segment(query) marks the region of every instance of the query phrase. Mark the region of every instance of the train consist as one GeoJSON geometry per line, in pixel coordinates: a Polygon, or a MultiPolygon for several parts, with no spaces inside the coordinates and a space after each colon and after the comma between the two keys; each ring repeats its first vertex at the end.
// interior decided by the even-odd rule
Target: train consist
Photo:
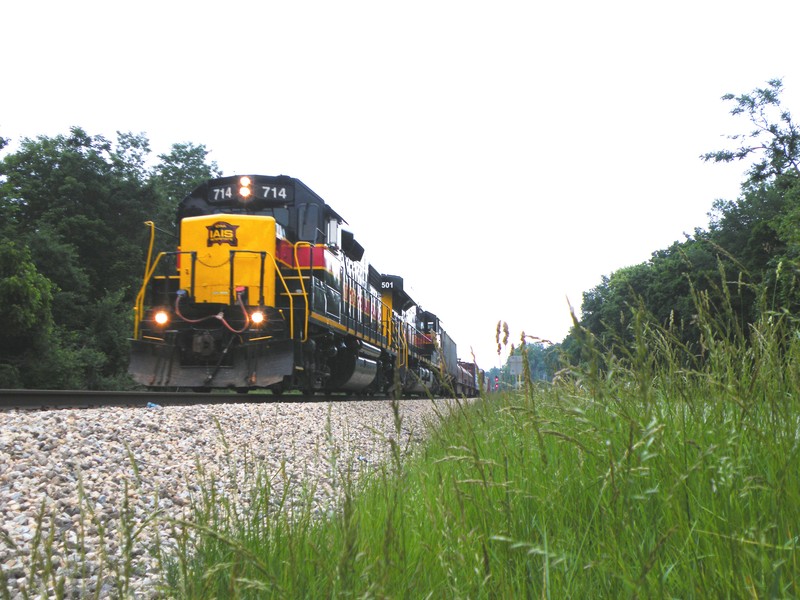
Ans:
{"type": "Polygon", "coordinates": [[[342,228],[346,221],[300,180],[286,176],[253,176],[226,177],[210,180],[193,190],[178,206],[179,244],[177,251],[153,254],[155,227],[151,222],[151,237],[143,285],[136,301],[134,330],[129,371],[136,382],[153,389],[193,389],[234,388],[241,392],[264,387],[277,394],[290,390],[331,393],[477,396],[481,374],[474,363],[458,361],[456,344],[444,330],[437,315],[421,308],[405,291],[403,277],[381,273],[364,259],[364,249],[351,232],[342,228]]]}

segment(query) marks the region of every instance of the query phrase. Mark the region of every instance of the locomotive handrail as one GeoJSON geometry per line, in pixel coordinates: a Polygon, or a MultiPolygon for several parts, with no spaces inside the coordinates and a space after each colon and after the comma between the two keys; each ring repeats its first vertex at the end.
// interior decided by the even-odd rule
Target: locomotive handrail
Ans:
{"type": "Polygon", "coordinates": [[[146,221],[144,224],[150,228],[150,241],[149,241],[147,257],[145,265],[145,279],[147,279],[147,273],[151,263],[152,253],[154,245],[155,237],[155,223],[152,221],[146,221]]]}
{"type": "Polygon", "coordinates": [[[246,253],[259,255],[261,259],[260,272],[259,307],[264,305],[264,288],[265,274],[264,267],[266,258],[269,257],[272,261],[276,272],[286,292],[289,302],[290,338],[294,340],[294,321],[293,298],[285,279],[281,273],[274,255],[265,251],[241,250],[230,250],[230,286],[229,293],[232,295],[234,291],[234,255],[238,253],[246,253]]]}
{"type": "Polygon", "coordinates": [[[408,359],[410,352],[409,335],[409,329],[407,324],[403,331],[401,338],[402,342],[402,347],[404,358],[404,363],[407,367],[409,363],[408,359]]]}
{"type": "MultiPolygon", "coordinates": [[[[146,293],[147,286],[159,262],[168,253],[164,252],[160,252],[145,271],[143,283],[137,295],[134,308],[134,339],[138,339],[139,335],[139,327],[143,317],[144,307],[144,297],[146,293]]],[[[150,255],[150,252],[148,252],[148,259],[150,255]]]]}
{"type": "MultiPolygon", "coordinates": [[[[141,322],[144,314],[144,298],[149,284],[162,258],[174,255],[189,254],[192,258],[190,297],[194,298],[194,289],[196,252],[190,251],[179,251],[175,252],[160,252],[153,261],[145,272],[143,283],[137,295],[134,308],[134,339],[138,339],[141,322]]],[[[231,252],[231,276],[233,276],[233,253],[251,253],[261,255],[261,274],[259,303],[263,306],[264,266],[266,256],[270,257],[283,286],[289,298],[290,308],[290,337],[294,340],[294,321],[293,300],[286,282],[278,267],[275,257],[271,253],[256,251],[239,250],[231,252]]]]}
{"type": "Polygon", "coordinates": [[[150,253],[148,251],[148,263],[146,266],[142,285],[136,297],[134,308],[134,339],[139,339],[139,327],[143,316],[144,306],[144,298],[146,291],[147,285],[154,270],[158,263],[165,253],[159,253],[151,266],[149,261],[150,253]]]}
{"type": "MultiPolygon", "coordinates": [[[[143,284],[141,289],[137,296],[134,308],[134,339],[138,339],[138,331],[142,316],[145,290],[149,279],[148,273],[150,273],[152,254],[155,238],[155,223],[152,221],[145,221],[144,223],[150,230],[150,237],[148,247],[143,284]]],[[[160,257],[156,260],[161,260],[160,257]]]]}
{"type": "Polygon", "coordinates": [[[393,317],[391,324],[396,333],[393,336],[393,340],[398,352],[398,358],[400,361],[398,367],[408,366],[408,355],[409,353],[406,332],[402,326],[402,322],[397,317],[393,317]]]}
{"type": "Polygon", "coordinates": [[[143,283],[137,295],[134,308],[134,339],[139,339],[139,328],[143,318],[144,308],[144,299],[148,285],[161,259],[165,256],[188,254],[192,257],[192,271],[190,289],[190,294],[192,298],[194,297],[195,277],[194,269],[196,258],[196,252],[190,251],[178,251],[176,252],[160,252],[153,261],[149,268],[145,272],[143,283]]]}
{"type": "Polygon", "coordinates": [[[309,280],[312,286],[313,291],[313,251],[314,245],[306,241],[299,241],[294,244],[293,253],[294,263],[296,267],[306,308],[305,312],[303,328],[303,336],[302,341],[304,342],[308,340],[309,305],[308,292],[306,291],[298,254],[298,248],[301,246],[309,246],[309,280]]]}
{"type": "Polygon", "coordinates": [[[269,254],[265,251],[243,250],[230,250],[229,263],[230,267],[229,272],[229,301],[232,305],[235,301],[236,294],[235,285],[235,254],[255,254],[260,256],[260,272],[259,291],[258,306],[264,306],[264,268],[266,255],[269,254]]]}

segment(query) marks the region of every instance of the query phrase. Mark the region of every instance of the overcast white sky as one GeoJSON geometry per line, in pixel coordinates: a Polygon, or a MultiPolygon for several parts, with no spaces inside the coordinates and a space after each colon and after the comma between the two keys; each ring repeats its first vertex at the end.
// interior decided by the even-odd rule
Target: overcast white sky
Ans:
{"type": "Polygon", "coordinates": [[[715,198],[736,199],[745,165],[705,165],[698,155],[725,146],[724,135],[748,130],[746,121],[729,116],[723,93],[746,93],[775,77],[784,78],[783,104],[800,116],[800,79],[797,44],[800,2],[789,0],[547,2],[496,0],[491,2],[412,0],[396,3],[372,1],[83,2],[27,0],[0,4],[2,75],[0,136],[13,139],[66,133],[72,124],[113,139],[117,130],[147,134],[156,155],[177,142],[204,143],[225,173],[287,174],[303,180],[345,218],[377,270],[403,276],[413,298],[440,317],[466,359],[472,347],[482,367],[498,366],[494,331],[499,318],[508,322],[515,343],[521,331],[558,342],[569,332],[570,320],[566,297],[579,309],[583,294],[615,270],[647,260],[651,253],[708,224],[707,214],[715,198]]]}

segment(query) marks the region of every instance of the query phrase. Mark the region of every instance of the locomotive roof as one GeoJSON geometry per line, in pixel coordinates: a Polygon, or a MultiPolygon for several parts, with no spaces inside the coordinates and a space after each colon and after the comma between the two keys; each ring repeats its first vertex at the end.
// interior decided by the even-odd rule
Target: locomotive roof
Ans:
{"type": "Polygon", "coordinates": [[[383,282],[391,283],[390,289],[392,290],[393,301],[394,307],[401,311],[405,311],[417,304],[404,289],[404,283],[403,278],[399,276],[381,273],[374,267],[370,264],[368,268],[368,281],[374,288],[379,290],[384,289],[383,282]]]}
{"type": "Polygon", "coordinates": [[[254,207],[281,206],[287,206],[294,204],[313,203],[324,207],[325,215],[334,218],[340,222],[347,223],[345,219],[340,215],[315,192],[300,180],[286,175],[271,176],[267,175],[234,175],[205,180],[184,197],[179,206],[179,213],[184,206],[199,199],[214,205],[219,208],[231,207],[240,208],[243,203],[236,193],[225,194],[218,191],[237,188],[242,178],[249,178],[256,192],[250,202],[254,207]],[[272,193],[263,193],[267,190],[272,193]],[[277,194],[280,189],[281,195],[277,194]]]}

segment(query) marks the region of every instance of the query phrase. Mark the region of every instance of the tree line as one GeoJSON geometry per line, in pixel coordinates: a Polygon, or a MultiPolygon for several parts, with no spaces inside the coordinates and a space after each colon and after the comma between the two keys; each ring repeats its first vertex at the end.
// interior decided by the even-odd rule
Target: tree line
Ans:
{"type": "MultiPolygon", "coordinates": [[[[132,385],[127,376],[128,342],[132,327],[132,306],[142,280],[148,235],[144,222],[150,219],[174,234],[175,208],[186,192],[200,181],[221,174],[215,162],[209,162],[206,146],[189,143],[173,143],[169,152],[152,157],[148,138],[143,134],[119,133],[114,141],[73,126],[66,135],[22,139],[17,149],[0,159],[0,388],[123,389],[132,385]]],[[[8,151],[8,140],[0,138],[0,150],[8,151]]]]}

